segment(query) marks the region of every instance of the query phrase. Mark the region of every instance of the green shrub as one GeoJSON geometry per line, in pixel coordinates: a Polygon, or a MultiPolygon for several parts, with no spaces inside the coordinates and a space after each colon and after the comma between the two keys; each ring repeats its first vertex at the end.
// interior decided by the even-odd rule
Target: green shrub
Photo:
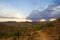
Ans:
{"type": "Polygon", "coordinates": [[[17,32],[14,33],[14,37],[15,36],[19,38],[19,36],[22,36],[22,32],[17,31],[17,32]]]}
{"type": "Polygon", "coordinates": [[[38,26],[38,30],[40,30],[44,28],[44,26],[40,25],[42,26],[38,26]]]}
{"type": "Polygon", "coordinates": [[[0,32],[0,38],[4,36],[4,35],[5,34],[0,32]]]}
{"type": "Polygon", "coordinates": [[[53,25],[53,23],[51,22],[47,22],[46,25],[48,27],[52,27],[53,25]]]}

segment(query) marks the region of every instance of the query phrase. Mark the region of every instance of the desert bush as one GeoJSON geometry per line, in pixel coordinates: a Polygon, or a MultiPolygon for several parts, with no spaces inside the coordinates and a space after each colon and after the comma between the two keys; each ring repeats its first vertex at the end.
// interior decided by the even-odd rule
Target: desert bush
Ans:
{"type": "Polygon", "coordinates": [[[15,36],[19,38],[19,36],[22,36],[23,35],[22,32],[18,31],[14,33],[14,37],[15,36]]]}
{"type": "Polygon", "coordinates": [[[1,32],[0,33],[0,38],[4,36],[5,34],[1,32]]]}
{"type": "Polygon", "coordinates": [[[60,40],[60,36],[59,35],[58,40],[60,40]]]}
{"type": "Polygon", "coordinates": [[[19,32],[15,32],[14,35],[15,36],[19,37],[19,32]]]}
{"type": "Polygon", "coordinates": [[[51,22],[47,22],[46,25],[48,27],[52,27],[54,24],[51,22]]]}
{"type": "Polygon", "coordinates": [[[33,37],[28,37],[28,39],[26,40],[34,40],[33,37]]]}
{"type": "Polygon", "coordinates": [[[58,19],[57,17],[57,22],[60,22],[60,16],[58,19]]]}
{"type": "Polygon", "coordinates": [[[36,25],[31,28],[34,30],[34,31],[43,29],[45,27],[42,25],[36,25]]]}
{"type": "Polygon", "coordinates": [[[38,26],[38,30],[42,30],[44,27],[45,26],[42,25],[38,26]]]}

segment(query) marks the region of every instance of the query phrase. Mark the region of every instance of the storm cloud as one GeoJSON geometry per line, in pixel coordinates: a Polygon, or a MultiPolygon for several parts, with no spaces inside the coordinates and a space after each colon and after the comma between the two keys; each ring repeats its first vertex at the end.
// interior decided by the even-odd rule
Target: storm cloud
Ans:
{"type": "Polygon", "coordinates": [[[37,10],[33,10],[29,16],[28,15],[27,19],[30,19],[34,21],[39,21],[40,19],[44,19],[48,20],[52,18],[56,18],[60,17],[60,0],[56,0],[52,2],[54,3],[50,5],[49,4],[47,8],[42,11],[37,10]]]}

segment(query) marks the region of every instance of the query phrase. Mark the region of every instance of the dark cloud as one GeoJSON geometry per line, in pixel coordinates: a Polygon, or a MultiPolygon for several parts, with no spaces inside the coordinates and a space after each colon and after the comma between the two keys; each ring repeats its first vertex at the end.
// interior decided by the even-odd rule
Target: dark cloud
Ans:
{"type": "Polygon", "coordinates": [[[55,0],[54,3],[60,4],[60,0],[55,0]]]}
{"type": "Polygon", "coordinates": [[[51,4],[53,5],[49,5],[45,10],[41,11],[37,10],[33,10],[29,16],[28,15],[27,19],[30,19],[34,21],[41,20],[39,19],[43,18],[47,20],[49,20],[51,18],[56,18],[60,17],[60,10],[55,10],[59,5],[60,7],[60,4],[51,4]]]}

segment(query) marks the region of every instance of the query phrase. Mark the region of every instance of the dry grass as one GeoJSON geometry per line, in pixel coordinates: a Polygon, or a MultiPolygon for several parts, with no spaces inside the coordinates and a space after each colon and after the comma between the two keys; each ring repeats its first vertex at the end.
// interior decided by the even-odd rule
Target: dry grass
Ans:
{"type": "Polygon", "coordinates": [[[38,22],[34,22],[30,23],[29,22],[23,23],[9,22],[0,23],[0,40],[60,40],[60,20],[59,22],[60,19],[55,20],[57,21],[49,22],[44,22],[42,23],[38,22]]]}

